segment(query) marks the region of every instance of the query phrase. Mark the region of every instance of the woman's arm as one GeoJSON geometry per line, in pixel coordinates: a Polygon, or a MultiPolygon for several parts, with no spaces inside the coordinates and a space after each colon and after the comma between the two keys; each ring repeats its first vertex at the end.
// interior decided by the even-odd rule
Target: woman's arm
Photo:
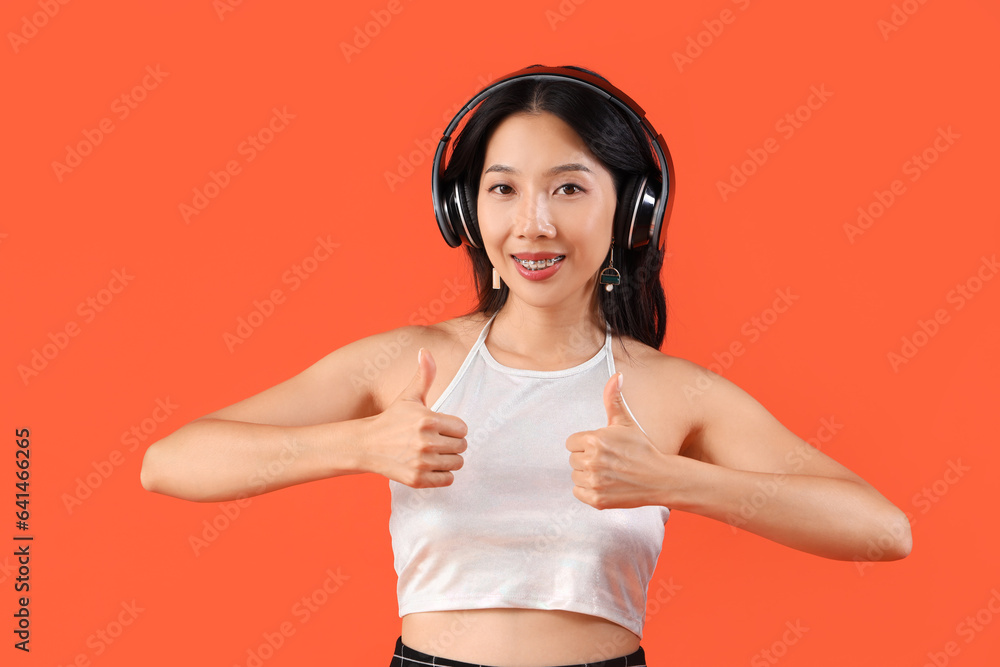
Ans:
{"type": "Polygon", "coordinates": [[[334,351],[298,375],[249,398],[195,420],[149,446],[145,454],[140,476],[144,489],[198,502],[214,502],[251,496],[318,479],[362,472],[361,442],[367,423],[363,420],[377,412],[373,390],[378,374],[372,372],[372,363],[390,342],[407,354],[400,342],[410,343],[418,338],[414,327],[405,327],[358,340],[334,351]]]}
{"type": "MultiPolygon", "coordinates": [[[[712,375],[709,383],[694,384],[700,388],[687,394],[694,403],[696,426],[685,441],[678,461],[674,461],[665,483],[662,504],[722,521],[782,544],[831,559],[848,560],[896,560],[909,555],[912,544],[910,526],[906,515],[863,479],[793,434],[746,392],[721,376],[712,375]]],[[[709,372],[695,365],[694,374],[709,372]]]]}
{"type": "Polygon", "coordinates": [[[147,449],[140,474],[141,484],[147,490],[196,502],[217,502],[249,497],[306,482],[360,472],[358,446],[361,422],[354,420],[304,426],[278,426],[204,417],[189,423],[147,449]]]}
{"type": "Polygon", "coordinates": [[[576,498],[598,509],[662,505],[719,520],[790,547],[832,559],[868,561],[901,559],[910,553],[911,537],[908,517],[860,477],[793,434],[754,399],[730,381],[690,362],[673,358],[672,362],[663,364],[659,396],[671,418],[685,422],[676,442],[653,443],[632,417],[623,403],[616,373],[606,384],[603,397],[608,417],[608,427],[573,434],[566,440],[576,498]]]}

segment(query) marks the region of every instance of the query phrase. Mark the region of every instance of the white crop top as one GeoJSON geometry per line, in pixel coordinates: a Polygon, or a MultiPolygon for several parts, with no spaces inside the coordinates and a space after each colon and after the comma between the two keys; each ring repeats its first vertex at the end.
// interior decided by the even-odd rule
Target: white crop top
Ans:
{"type": "Polygon", "coordinates": [[[469,428],[463,466],[454,472],[454,483],[445,487],[416,489],[389,479],[391,495],[390,531],[398,580],[397,591],[400,618],[412,612],[491,608],[524,608],[572,611],[602,617],[626,627],[641,638],[645,617],[647,591],[662,545],[669,509],[662,506],[598,510],[575,498],[566,440],[572,433],[606,427],[607,419],[602,397],[605,384],[615,372],[609,325],[604,346],[594,357],[574,367],[555,371],[516,369],[499,364],[484,344],[495,315],[488,321],[452,381],[431,409],[460,417],[469,428]]]}

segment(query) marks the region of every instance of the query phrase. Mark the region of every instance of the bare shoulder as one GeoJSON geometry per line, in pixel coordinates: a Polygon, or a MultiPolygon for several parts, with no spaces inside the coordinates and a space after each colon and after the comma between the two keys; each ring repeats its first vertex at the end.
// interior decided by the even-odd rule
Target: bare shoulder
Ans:
{"type": "MultiPolygon", "coordinates": [[[[622,393],[638,420],[656,444],[661,441],[671,445],[669,452],[734,469],[760,472],[806,474],[848,479],[865,484],[859,476],[814,448],[783,425],[757,400],[734,382],[696,363],[638,344],[630,348],[636,361],[632,363],[622,363],[621,368],[626,378],[622,393]],[[649,429],[643,421],[644,417],[650,423],[649,429]]],[[[615,361],[620,359],[616,350],[615,361]]]]}
{"type": "Polygon", "coordinates": [[[653,390],[659,395],[690,394],[690,389],[696,385],[700,375],[712,375],[705,368],[684,358],[667,354],[628,336],[616,337],[613,349],[616,369],[621,370],[627,379],[633,378],[639,388],[653,390]]]}
{"type": "Polygon", "coordinates": [[[797,474],[847,479],[870,487],[861,477],[808,443],[782,424],[764,405],[736,383],[696,363],[675,358],[672,380],[664,385],[670,387],[674,402],[684,406],[691,419],[691,429],[680,453],[694,459],[732,469],[777,474],[797,474]]]}
{"type": "Polygon", "coordinates": [[[368,383],[376,412],[381,412],[400,394],[413,378],[417,371],[417,355],[420,347],[429,352],[435,363],[435,376],[426,398],[428,407],[432,405],[454,377],[488,318],[480,313],[473,313],[426,325],[408,325],[370,336],[363,354],[363,376],[368,383]]]}
{"type": "Polygon", "coordinates": [[[686,359],[664,353],[628,336],[616,337],[613,349],[615,366],[624,375],[623,395],[634,416],[656,445],[665,453],[678,454],[692,441],[702,422],[701,406],[697,398],[699,387],[710,374],[705,368],[686,359]]]}
{"type": "Polygon", "coordinates": [[[436,376],[428,396],[428,406],[442,392],[464,357],[462,346],[467,350],[475,339],[476,326],[482,321],[482,315],[460,317],[430,325],[408,325],[369,335],[340,346],[294,376],[245,399],[205,415],[202,419],[208,418],[292,426],[324,423],[368,417],[381,412],[410,382],[417,370],[417,352],[422,346],[430,352],[437,366],[436,376]]]}

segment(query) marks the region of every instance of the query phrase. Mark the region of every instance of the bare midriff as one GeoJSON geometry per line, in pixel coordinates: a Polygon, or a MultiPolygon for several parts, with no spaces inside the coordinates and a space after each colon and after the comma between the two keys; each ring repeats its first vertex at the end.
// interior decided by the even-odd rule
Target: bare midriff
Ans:
{"type": "Polygon", "coordinates": [[[640,646],[640,638],[628,629],[609,620],[586,614],[557,610],[492,608],[486,609],[422,612],[408,614],[402,618],[402,642],[409,647],[432,655],[471,663],[507,667],[536,667],[540,665],[562,665],[600,661],[633,653],[640,646]]]}

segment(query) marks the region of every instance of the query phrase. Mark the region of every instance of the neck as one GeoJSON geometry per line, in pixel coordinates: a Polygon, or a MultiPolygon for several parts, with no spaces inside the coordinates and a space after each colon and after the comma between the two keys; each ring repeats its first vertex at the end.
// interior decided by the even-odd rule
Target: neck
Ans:
{"type": "Polygon", "coordinates": [[[606,329],[597,309],[597,292],[596,290],[578,299],[567,299],[555,306],[536,306],[517,299],[511,292],[507,301],[495,317],[488,336],[489,346],[517,358],[530,365],[560,368],[569,367],[589,358],[598,352],[605,342],[606,329]]]}

